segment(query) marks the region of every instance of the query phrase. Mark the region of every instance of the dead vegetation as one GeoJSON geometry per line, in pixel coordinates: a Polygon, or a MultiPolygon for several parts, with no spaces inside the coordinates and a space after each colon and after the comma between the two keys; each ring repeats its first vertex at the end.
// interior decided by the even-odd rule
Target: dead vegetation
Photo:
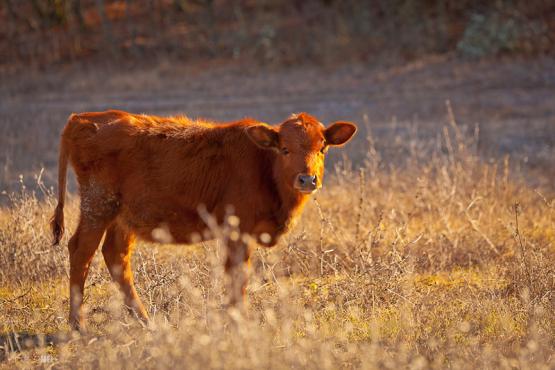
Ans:
{"type": "MultiPolygon", "coordinates": [[[[354,170],[347,157],[328,173],[323,191],[311,202],[297,227],[275,249],[259,249],[253,254],[248,306],[243,310],[222,307],[225,295],[221,262],[223,250],[218,242],[185,247],[139,244],[134,259],[138,291],[154,319],[151,328],[144,328],[122,308],[122,302],[97,254],[87,284],[85,303],[89,319],[90,334],[80,337],[58,335],[67,332],[67,238],[61,248],[51,248],[47,227],[54,203],[49,190],[40,185],[41,199],[23,187],[20,192],[8,195],[10,204],[0,211],[0,333],[13,334],[3,342],[5,360],[0,367],[27,367],[174,368],[177,363],[192,368],[453,368],[532,368],[547,369],[555,367],[555,206],[553,188],[534,188],[511,165],[510,157],[486,163],[476,155],[477,133],[459,126],[452,115],[435,140],[424,140],[408,133],[400,141],[405,160],[394,165],[382,160],[369,135],[364,166],[354,170]],[[36,347],[39,342],[57,342],[54,346],[36,347]]],[[[74,199],[66,212],[69,231],[75,226],[79,200],[74,199]]]]}
{"type": "Polygon", "coordinates": [[[377,59],[411,60],[430,54],[454,52],[466,58],[479,58],[497,55],[552,55],[555,29],[552,19],[555,9],[551,2],[542,0],[481,2],[474,0],[460,0],[456,2],[396,0],[392,1],[320,0],[289,1],[277,0],[254,1],[202,0],[145,0],[141,1],[117,0],[3,0],[0,9],[0,72],[14,70],[25,71],[31,68],[75,61],[88,61],[120,63],[147,63],[153,59],[182,61],[221,60],[260,65],[333,64],[357,60],[373,62],[377,59]]]}

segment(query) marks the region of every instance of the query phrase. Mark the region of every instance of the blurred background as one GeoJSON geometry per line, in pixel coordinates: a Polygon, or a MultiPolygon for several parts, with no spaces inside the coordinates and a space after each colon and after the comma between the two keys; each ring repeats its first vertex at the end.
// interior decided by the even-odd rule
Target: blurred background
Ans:
{"type": "Polygon", "coordinates": [[[555,2],[548,0],[507,1],[311,0],[236,0],[0,0],[0,190],[17,188],[23,182],[32,187],[39,172],[46,186],[55,184],[58,136],[70,113],[115,108],[152,114],[181,114],[218,120],[233,120],[248,116],[270,123],[279,123],[293,112],[307,111],[327,123],[338,119],[358,122],[361,132],[348,149],[348,158],[332,152],[329,167],[341,162],[355,167],[367,159],[369,141],[378,149],[382,166],[401,161],[416,147],[435,140],[449,120],[455,119],[465,135],[476,136],[476,149],[485,160],[511,157],[511,164],[529,171],[530,182],[553,183],[555,148],[555,2]]]}

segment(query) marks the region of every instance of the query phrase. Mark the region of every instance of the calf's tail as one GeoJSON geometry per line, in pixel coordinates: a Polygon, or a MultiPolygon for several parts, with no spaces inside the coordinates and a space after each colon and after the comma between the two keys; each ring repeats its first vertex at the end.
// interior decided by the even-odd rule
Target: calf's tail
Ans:
{"type": "Polygon", "coordinates": [[[58,203],[51,221],[51,228],[53,236],[53,246],[58,245],[64,233],[64,215],[63,210],[65,201],[66,185],[67,175],[68,157],[69,155],[65,138],[62,136],[60,143],[60,147],[58,169],[58,203]]]}

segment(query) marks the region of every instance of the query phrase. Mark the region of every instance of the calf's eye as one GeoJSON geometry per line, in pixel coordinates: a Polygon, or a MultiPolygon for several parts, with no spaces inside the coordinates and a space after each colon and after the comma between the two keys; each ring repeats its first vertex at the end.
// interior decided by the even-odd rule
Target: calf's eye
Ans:
{"type": "Polygon", "coordinates": [[[284,148],[281,149],[282,154],[285,155],[289,154],[289,150],[288,149],[284,147],[284,148]]]}

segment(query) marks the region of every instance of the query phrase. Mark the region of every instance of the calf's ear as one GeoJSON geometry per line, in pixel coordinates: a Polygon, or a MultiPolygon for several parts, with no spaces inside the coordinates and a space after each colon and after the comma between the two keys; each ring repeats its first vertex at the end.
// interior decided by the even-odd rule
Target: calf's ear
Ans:
{"type": "Polygon", "coordinates": [[[247,136],[258,146],[264,149],[277,149],[279,145],[279,135],[277,131],[269,125],[263,124],[256,125],[250,126],[246,128],[247,136]]]}
{"type": "Polygon", "coordinates": [[[357,130],[357,128],[355,124],[348,122],[335,122],[330,126],[326,129],[324,133],[326,142],[329,145],[339,146],[344,144],[350,140],[353,136],[357,130]]]}

